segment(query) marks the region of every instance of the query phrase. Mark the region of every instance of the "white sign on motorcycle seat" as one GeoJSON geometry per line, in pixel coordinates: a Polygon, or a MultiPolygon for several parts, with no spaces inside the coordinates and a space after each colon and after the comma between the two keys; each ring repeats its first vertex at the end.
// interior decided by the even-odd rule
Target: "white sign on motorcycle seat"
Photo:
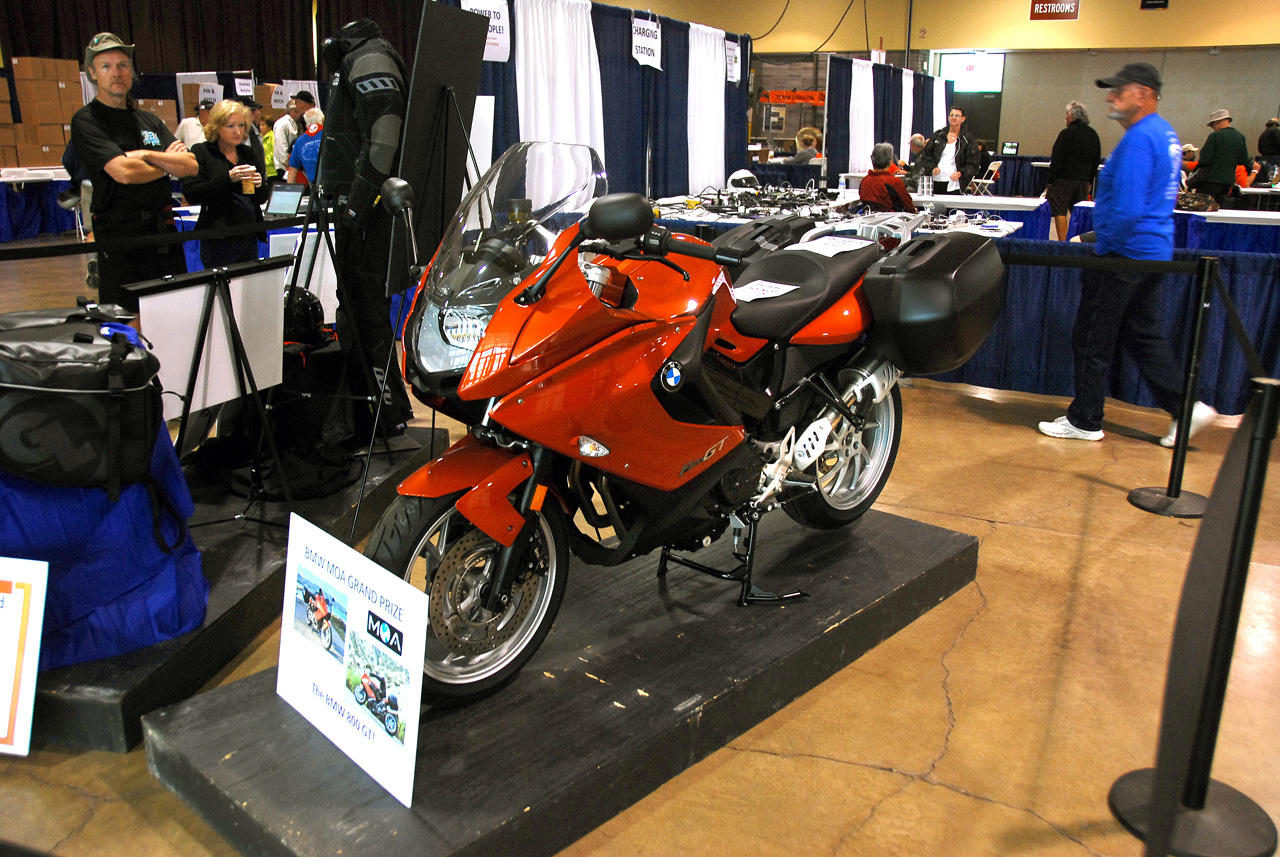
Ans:
{"type": "Polygon", "coordinates": [[[802,250],[830,257],[840,253],[862,249],[872,244],[870,240],[858,237],[848,237],[832,235],[826,235],[813,240],[792,245],[789,249],[794,250],[802,250]]]}
{"type": "Polygon", "coordinates": [[[426,636],[429,625],[428,596],[297,515],[291,513],[277,685],[277,693],[406,807],[411,806],[417,748],[426,636]]]}
{"type": "Polygon", "coordinates": [[[744,303],[756,300],[777,297],[799,289],[797,285],[780,283],[764,280],[758,280],[730,290],[736,302],[744,303]]]}
{"type": "Polygon", "coordinates": [[[632,55],[638,64],[662,70],[661,21],[656,17],[652,20],[632,16],[632,55]]]}
{"type": "Polygon", "coordinates": [[[489,19],[489,24],[483,61],[507,63],[510,58],[510,36],[511,30],[507,0],[461,0],[462,10],[485,16],[489,19]]]}

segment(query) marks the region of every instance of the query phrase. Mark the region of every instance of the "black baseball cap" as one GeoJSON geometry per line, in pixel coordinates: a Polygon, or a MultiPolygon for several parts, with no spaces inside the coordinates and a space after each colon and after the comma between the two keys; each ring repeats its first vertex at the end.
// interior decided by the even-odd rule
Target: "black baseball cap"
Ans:
{"type": "Polygon", "coordinates": [[[312,105],[316,104],[315,98],[313,96],[309,91],[301,90],[290,96],[292,99],[304,101],[312,105]]]}
{"type": "Polygon", "coordinates": [[[1131,83],[1136,83],[1150,88],[1159,93],[1163,84],[1159,72],[1152,64],[1138,62],[1126,64],[1112,77],[1096,80],[1096,86],[1100,88],[1109,88],[1121,86],[1131,83]]]}
{"type": "Polygon", "coordinates": [[[205,98],[199,102],[199,109],[204,110],[211,110],[217,103],[215,99],[211,98],[205,98]]]}
{"type": "Polygon", "coordinates": [[[255,110],[262,109],[263,105],[257,101],[251,96],[240,96],[239,101],[246,107],[251,110],[255,110]]]}

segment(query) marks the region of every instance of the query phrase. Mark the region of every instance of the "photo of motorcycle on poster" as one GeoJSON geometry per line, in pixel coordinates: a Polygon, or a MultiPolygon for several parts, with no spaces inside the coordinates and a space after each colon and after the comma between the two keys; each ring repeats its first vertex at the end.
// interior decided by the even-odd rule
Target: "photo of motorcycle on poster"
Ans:
{"type": "Polygon", "coordinates": [[[291,515],[277,693],[404,805],[411,805],[421,698],[427,619],[427,596],[404,582],[390,577],[365,557],[295,514],[291,515]]]}

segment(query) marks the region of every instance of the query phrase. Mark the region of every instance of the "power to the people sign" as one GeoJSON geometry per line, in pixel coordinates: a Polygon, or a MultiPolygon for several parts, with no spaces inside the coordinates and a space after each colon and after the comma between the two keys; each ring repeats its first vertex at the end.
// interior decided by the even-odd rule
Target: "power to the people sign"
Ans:
{"type": "Polygon", "coordinates": [[[1078,20],[1080,0],[1031,0],[1030,20],[1078,20]]]}

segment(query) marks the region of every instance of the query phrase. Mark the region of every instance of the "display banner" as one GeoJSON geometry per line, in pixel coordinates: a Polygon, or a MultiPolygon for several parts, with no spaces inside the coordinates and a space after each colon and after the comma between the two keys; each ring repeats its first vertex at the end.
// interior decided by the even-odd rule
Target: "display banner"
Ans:
{"type": "Polygon", "coordinates": [[[237,96],[254,96],[254,87],[252,79],[246,78],[235,78],[235,87],[237,96]]]}
{"type": "Polygon", "coordinates": [[[211,83],[201,83],[199,90],[199,100],[211,99],[215,101],[222,101],[224,88],[221,84],[211,83]]]}
{"type": "Polygon", "coordinates": [[[811,104],[819,106],[825,106],[826,91],[773,90],[767,90],[762,92],[759,99],[760,103],[777,104],[811,104]]]}
{"type": "Polygon", "coordinates": [[[482,15],[489,19],[489,25],[483,60],[487,62],[508,62],[510,58],[510,42],[511,24],[506,0],[461,0],[461,8],[467,11],[482,15]]]}
{"type": "Polygon", "coordinates": [[[651,20],[632,16],[632,57],[638,64],[662,70],[661,24],[659,19],[651,20]]]}
{"type": "Polygon", "coordinates": [[[742,56],[741,45],[737,42],[726,39],[726,66],[727,82],[735,84],[741,82],[742,56]]]}
{"type": "Polygon", "coordinates": [[[428,596],[296,514],[291,513],[277,685],[277,693],[407,808],[411,806],[421,706],[422,676],[428,620],[428,596]]]}
{"type": "Polygon", "coordinates": [[[276,86],[272,89],[269,107],[274,110],[286,110],[290,99],[288,90],[282,85],[276,86]]]}
{"type": "Polygon", "coordinates": [[[29,752],[32,720],[48,575],[48,562],[0,557],[0,753],[26,756],[29,752]]]}
{"type": "Polygon", "coordinates": [[[1031,0],[1030,20],[1077,20],[1078,16],[1080,0],[1031,0]]]}

